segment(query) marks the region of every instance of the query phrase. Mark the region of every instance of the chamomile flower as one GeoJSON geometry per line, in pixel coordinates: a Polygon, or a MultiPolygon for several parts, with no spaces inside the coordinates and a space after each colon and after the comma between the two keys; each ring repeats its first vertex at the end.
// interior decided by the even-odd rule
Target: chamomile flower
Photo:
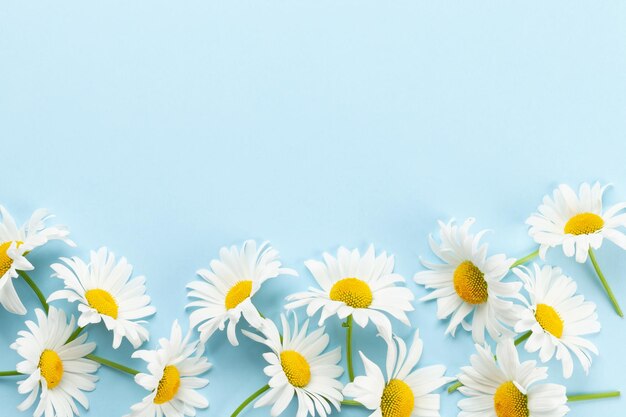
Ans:
{"type": "Polygon", "coordinates": [[[459,380],[463,385],[458,390],[468,398],[462,400],[457,404],[461,410],[458,417],[481,417],[486,416],[509,417],[562,417],[568,412],[566,390],[564,386],[555,384],[534,384],[539,381],[545,380],[548,376],[546,367],[536,367],[536,361],[527,361],[520,363],[512,338],[505,338],[496,346],[497,362],[489,346],[476,345],[477,353],[470,357],[471,366],[462,367],[459,380]]]}
{"type": "Polygon", "coordinates": [[[141,325],[146,322],[140,319],[147,317],[155,313],[156,309],[150,305],[150,297],[145,294],[145,278],[142,276],[131,279],[132,267],[123,256],[117,263],[114,254],[105,248],[101,248],[97,251],[91,251],[89,265],[78,257],[66,258],[61,258],[64,263],[56,263],[51,266],[54,271],[54,275],[64,281],[65,289],[56,291],[49,296],[48,301],[64,299],[70,302],[79,302],[78,309],[81,313],[78,319],[78,326],[83,327],[103,321],[108,330],[113,332],[113,347],[117,349],[125,336],[136,349],[149,338],[148,330],[141,325]]]}
{"type": "Polygon", "coordinates": [[[593,302],[585,301],[583,295],[575,295],[577,286],[573,280],[562,273],[560,268],[546,266],[540,267],[535,263],[532,270],[525,267],[514,268],[513,272],[521,279],[530,297],[530,302],[524,300],[527,306],[521,314],[520,319],[515,326],[515,331],[520,333],[530,331],[532,332],[525,345],[525,349],[530,352],[539,351],[539,356],[542,362],[546,362],[556,355],[557,359],[562,362],[563,370],[563,376],[567,378],[571,377],[573,370],[573,364],[572,353],[577,357],[587,374],[592,362],[591,354],[599,354],[596,346],[582,336],[599,332],[601,327],[597,319],[596,307],[593,302]]]}
{"type": "Polygon", "coordinates": [[[156,350],[138,350],[132,356],[146,361],[149,373],[140,373],[135,376],[135,382],[150,392],[141,402],[131,406],[131,413],[125,417],[173,417],[196,416],[196,409],[206,409],[209,404],[207,399],[197,391],[207,385],[209,381],[198,376],[209,370],[211,365],[203,355],[205,345],[197,341],[189,342],[190,332],[183,338],[182,331],[180,326],[176,320],[172,326],[170,338],[163,338],[159,340],[160,348],[156,350]]]}
{"type": "Polygon", "coordinates": [[[422,298],[421,301],[437,299],[437,319],[451,318],[445,333],[454,336],[460,323],[467,331],[471,330],[474,341],[478,343],[484,343],[485,328],[494,341],[504,335],[513,335],[508,326],[512,326],[517,318],[517,312],[515,304],[503,298],[518,298],[521,286],[519,282],[501,282],[515,261],[502,254],[487,256],[488,246],[479,242],[486,231],[482,231],[475,235],[469,232],[470,227],[474,222],[474,218],[469,218],[461,226],[457,226],[453,220],[448,223],[439,222],[441,242],[437,243],[431,235],[429,239],[430,246],[435,255],[442,260],[445,264],[435,264],[422,260],[422,264],[430,270],[417,273],[414,278],[415,282],[433,290],[430,294],[422,298]],[[468,318],[473,313],[470,323],[468,318]]]}
{"type": "Polygon", "coordinates": [[[66,342],[75,328],[75,319],[71,318],[69,324],[63,311],[50,307],[48,315],[39,309],[35,310],[37,323],[26,321],[29,331],[20,331],[18,339],[10,346],[25,360],[17,364],[17,371],[28,377],[18,383],[18,392],[29,396],[17,407],[23,412],[33,405],[39,395],[39,401],[33,414],[36,417],[42,416],[71,417],[79,414],[76,401],[88,410],[89,404],[84,392],[94,390],[97,377],[93,375],[100,365],[84,357],[95,349],[95,343],[85,343],[88,334],[82,334],[72,341],[66,342]]]}
{"type": "Polygon", "coordinates": [[[54,226],[46,227],[44,222],[52,216],[45,209],[39,209],[34,212],[28,222],[19,228],[14,219],[4,207],[0,205],[0,303],[9,312],[22,315],[27,312],[15,290],[12,279],[18,278],[18,271],[34,270],[33,266],[25,257],[27,253],[51,240],[61,240],[72,246],[76,245],[68,239],[69,231],[63,226],[54,226]]]}
{"type": "Polygon", "coordinates": [[[394,284],[406,282],[402,276],[394,272],[394,257],[383,253],[376,257],[374,246],[370,246],[362,257],[357,249],[351,251],[343,247],[339,247],[336,258],[327,253],[323,254],[324,262],[309,259],[305,264],[321,289],[311,288],[305,292],[297,293],[287,297],[287,310],[307,306],[306,314],[311,318],[321,308],[319,325],[323,324],[328,317],[336,315],[341,319],[351,316],[360,327],[365,327],[371,320],[376,326],[379,332],[388,339],[392,333],[391,323],[385,313],[394,317],[406,325],[410,325],[406,312],[414,310],[411,303],[414,297],[410,289],[394,284]]]}
{"type": "Polygon", "coordinates": [[[388,347],[386,362],[387,379],[383,375],[381,369],[361,352],[360,353],[365,369],[366,375],[356,377],[354,381],[346,386],[343,392],[345,396],[353,398],[369,409],[375,411],[370,416],[395,417],[434,417],[439,416],[440,404],[440,395],[433,392],[454,379],[444,376],[446,369],[443,365],[437,365],[416,369],[417,364],[422,354],[423,344],[416,330],[412,344],[408,350],[404,341],[398,337],[387,341],[388,347]]]}
{"type": "Polygon", "coordinates": [[[204,342],[209,339],[216,330],[224,330],[227,321],[228,323],[227,335],[230,342],[233,346],[237,346],[236,326],[242,315],[254,328],[261,324],[261,316],[252,302],[252,298],[266,280],[282,275],[297,275],[293,269],[282,268],[278,252],[266,242],[258,246],[255,241],[249,240],[243,243],[241,250],[234,246],[230,248],[222,247],[219,253],[221,259],[210,261],[211,270],[203,269],[196,272],[204,281],[191,282],[187,286],[190,290],[187,296],[197,299],[189,303],[186,307],[198,307],[190,314],[190,321],[192,328],[197,326],[200,333],[200,339],[204,342]]]}
{"type": "Polygon", "coordinates": [[[526,222],[530,227],[529,234],[540,246],[540,256],[544,260],[547,249],[561,245],[565,255],[569,257],[575,256],[576,261],[580,263],[586,262],[590,248],[597,249],[601,247],[604,238],[609,239],[621,248],[626,250],[626,235],[618,228],[626,226],[626,214],[620,214],[626,207],[626,203],[619,203],[603,211],[602,202],[603,193],[608,186],[602,187],[597,181],[592,187],[589,183],[581,183],[578,194],[569,186],[562,183],[553,193],[552,198],[546,195],[538,209],[538,213],[531,215],[526,222]]]}

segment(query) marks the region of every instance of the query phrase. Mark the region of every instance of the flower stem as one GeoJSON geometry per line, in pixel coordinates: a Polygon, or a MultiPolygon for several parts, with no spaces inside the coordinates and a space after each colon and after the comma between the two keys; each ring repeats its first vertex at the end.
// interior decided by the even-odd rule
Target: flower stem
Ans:
{"type": "Polygon", "coordinates": [[[91,354],[85,356],[86,358],[101,364],[120,371],[127,373],[131,375],[136,375],[140,372],[136,370],[117,363],[101,357],[91,354]]]}
{"type": "Polygon", "coordinates": [[[510,269],[512,269],[525,263],[533,259],[539,255],[539,249],[538,249],[533,252],[522,258],[520,258],[515,262],[511,265],[510,269]]]}
{"type": "Polygon", "coordinates": [[[618,397],[621,395],[620,391],[607,391],[609,392],[591,393],[586,394],[568,395],[567,397],[569,402],[590,400],[606,398],[618,397]]]}
{"type": "Polygon", "coordinates": [[[360,407],[364,407],[363,404],[354,400],[342,400],[341,403],[342,405],[355,406],[360,407]]]}
{"type": "Polygon", "coordinates": [[[594,251],[589,247],[589,256],[596,272],[614,308],[616,312],[620,317],[624,317],[621,309],[608,283],[597,262],[594,251]]]}
{"type": "Polygon", "coordinates": [[[231,417],[235,417],[249,404],[263,393],[267,391],[270,388],[269,385],[265,385],[251,395],[245,400],[241,404],[232,414],[231,417]]]}
{"type": "Polygon", "coordinates": [[[449,394],[457,390],[460,387],[464,385],[459,381],[456,381],[455,383],[449,386],[447,390],[449,394]]]}
{"type": "Polygon", "coordinates": [[[532,333],[532,331],[527,331],[527,332],[523,334],[514,340],[515,347],[522,343],[530,337],[532,333]]]}
{"type": "Polygon", "coordinates": [[[346,323],[346,347],[347,365],[349,378],[350,382],[353,382],[355,378],[354,373],[353,367],[352,352],[352,337],[353,319],[352,315],[348,315],[346,323]]]}
{"type": "Polygon", "coordinates": [[[19,372],[14,370],[12,371],[0,371],[0,377],[8,376],[12,376],[23,375],[19,372]]]}
{"type": "Polygon", "coordinates": [[[18,274],[22,277],[35,293],[39,300],[46,314],[48,314],[49,306],[42,292],[35,283],[29,276],[25,271],[18,271],[18,274]]]}
{"type": "Polygon", "coordinates": [[[84,329],[84,327],[82,327],[78,326],[75,330],[70,336],[66,342],[66,344],[69,343],[77,338],[84,329]]]}

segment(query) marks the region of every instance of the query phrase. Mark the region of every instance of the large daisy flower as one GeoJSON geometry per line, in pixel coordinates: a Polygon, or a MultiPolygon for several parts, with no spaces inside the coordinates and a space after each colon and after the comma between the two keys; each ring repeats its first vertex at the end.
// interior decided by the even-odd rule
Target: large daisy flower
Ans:
{"type": "Polygon", "coordinates": [[[568,378],[572,375],[573,367],[572,353],[577,357],[586,373],[591,365],[591,353],[598,354],[598,350],[594,344],[582,337],[586,335],[599,332],[601,327],[596,315],[596,307],[593,302],[585,301],[583,295],[575,295],[577,287],[576,283],[570,278],[562,274],[561,269],[549,266],[541,267],[534,263],[533,270],[523,267],[512,270],[522,281],[530,297],[530,302],[524,300],[527,305],[515,327],[515,331],[519,333],[531,331],[531,335],[524,346],[529,353],[539,351],[539,356],[542,362],[548,362],[556,353],[556,358],[562,362],[564,378],[568,378]]]}
{"type": "Polygon", "coordinates": [[[18,339],[10,347],[26,360],[17,364],[17,371],[28,377],[18,383],[18,392],[29,396],[17,407],[23,412],[33,405],[39,395],[39,401],[33,414],[36,417],[42,416],[71,417],[79,414],[76,401],[88,410],[89,404],[83,391],[93,391],[98,377],[91,375],[96,372],[99,364],[84,358],[96,348],[95,343],[85,343],[88,334],[82,334],[72,341],[66,342],[75,328],[75,321],[72,316],[68,325],[64,311],[50,307],[48,315],[39,309],[35,310],[37,322],[26,321],[29,331],[20,331],[18,339]]]}
{"type": "Polygon", "coordinates": [[[505,338],[498,344],[496,349],[497,363],[489,346],[476,345],[477,353],[470,357],[471,366],[462,367],[459,381],[464,385],[459,388],[460,392],[469,398],[461,400],[458,405],[461,410],[458,417],[562,417],[568,412],[566,390],[564,386],[555,384],[534,384],[547,378],[547,367],[536,367],[536,361],[527,361],[520,363],[512,338],[505,338]]]}
{"type": "Polygon", "coordinates": [[[305,306],[307,315],[311,317],[321,308],[319,326],[329,317],[336,314],[341,320],[351,315],[358,326],[365,327],[370,320],[377,326],[379,333],[383,334],[387,339],[391,337],[392,329],[391,322],[384,313],[389,314],[408,326],[410,322],[405,312],[413,310],[412,301],[414,297],[411,291],[403,286],[396,286],[395,283],[404,283],[405,279],[394,271],[394,256],[387,256],[386,251],[376,257],[374,247],[370,246],[362,257],[357,249],[350,251],[344,247],[339,247],[336,258],[327,253],[323,254],[324,262],[309,260],[304,263],[322,289],[310,288],[305,292],[294,294],[288,297],[287,310],[305,306]]]}
{"type": "Polygon", "coordinates": [[[562,245],[564,254],[569,257],[575,256],[576,262],[583,263],[587,260],[589,248],[599,249],[605,237],[626,250],[626,235],[617,229],[626,226],[626,214],[618,214],[626,208],[626,203],[619,203],[603,211],[602,204],[602,196],[608,186],[602,187],[597,181],[592,187],[589,183],[581,183],[578,194],[568,185],[562,184],[554,190],[552,198],[546,195],[538,209],[538,213],[531,215],[526,222],[530,226],[529,234],[540,246],[540,256],[544,260],[547,249],[555,246],[562,245]]]}
{"type": "Polygon", "coordinates": [[[70,302],[79,302],[78,310],[81,314],[78,320],[78,325],[82,327],[103,321],[108,330],[113,332],[113,348],[119,348],[123,337],[127,338],[134,348],[138,348],[149,336],[148,330],[142,326],[143,320],[139,320],[155,313],[156,309],[150,305],[150,297],[145,294],[145,277],[141,276],[130,279],[132,272],[132,267],[123,256],[117,263],[114,254],[105,248],[101,248],[97,252],[91,251],[89,265],[78,257],[66,258],[61,258],[65,264],[57,263],[51,265],[55,276],[63,280],[66,288],[55,292],[49,296],[48,301],[64,299],[70,302]]]}
{"type": "Polygon", "coordinates": [[[494,341],[503,335],[513,334],[506,326],[512,326],[518,317],[515,304],[502,298],[518,298],[522,283],[501,282],[514,262],[503,254],[487,256],[487,244],[481,244],[480,240],[486,231],[482,231],[475,235],[468,232],[475,219],[469,218],[459,228],[453,220],[446,224],[439,222],[441,242],[437,243],[431,235],[429,238],[430,246],[435,255],[442,260],[445,264],[435,264],[422,260],[422,264],[430,270],[417,273],[414,278],[415,282],[433,290],[430,294],[422,298],[421,301],[437,299],[437,318],[442,319],[452,317],[445,333],[454,335],[460,323],[467,331],[471,330],[474,341],[483,344],[485,328],[494,341]],[[466,318],[473,312],[470,324],[466,318]]]}
{"type": "Polygon", "coordinates": [[[298,275],[294,270],[281,267],[278,252],[266,242],[257,247],[256,241],[250,240],[243,243],[241,250],[234,246],[230,248],[222,247],[219,253],[220,259],[210,261],[211,270],[203,269],[198,271],[198,275],[205,280],[192,282],[187,285],[190,290],[187,296],[197,299],[186,306],[198,308],[190,314],[190,322],[192,327],[199,326],[200,338],[204,343],[217,329],[224,330],[226,322],[228,322],[227,332],[230,343],[234,346],[238,345],[236,333],[236,326],[242,315],[252,326],[257,327],[261,321],[261,316],[252,302],[252,298],[266,280],[282,275],[298,275]]]}
{"type": "Polygon", "coordinates": [[[207,399],[197,391],[207,385],[209,381],[198,376],[209,370],[211,365],[203,355],[204,351],[204,344],[197,342],[189,342],[190,332],[183,338],[182,331],[180,326],[176,320],[172,327],[169,340],[165,338],[159,339],[160,349],[156,350],[140,350],[133,353],[132,357],[142,359],[147,362],[148,373],[140,373],[135,376],[135,380],[140,386],[152,392],[140,402],[131,407],[131,413],[125,417],[173,417],[196,416],[196,409],[207,408],[209,404],[207,399]]]}
{"type": "Polygon", "coordinates": [[[329,337],[325,332],[324,326],[308,334],[308,319],[300,329],[294,314],[294,330],[291,329],[285,316],[281,314],[282,336],[273,322],[265,318],[259,328],[263,336],[244,331],[248,337],[269,347],[271,351],[262,355],[269,364],[264,370],[265,374],[270,377],[269,390],[255,403],[254,408],[272,404],[271,417],[277,416],[285,410],[295,396],[299,405],[296,417],[318,416],[325,417],[332,412],[331,404],[338,410],[343,399],[341,392],[343,385],[337,378],[343,374],[343,368],[337,365],[341,358],[341,349],[338,347],[330,351],[323,353],[329,343],[329,337]]]}
{"type": "Polygon", "coordinates": [[[63,226],[54,226],[46,227],[44,222],[52,216],[45,209],[39,209],[35,211],[28,222],[19,228],[14,219],[4,207],[0,205],[0,302],[7,311],[16,314],[25,314],[26,310],[15,290],[12,280],[18,277],[18,271],[34,270],[33,266],[25,257],[27,253],[51,240],[61,240],[72,246],[76,245],[68,239],[69,231],[63,226]]]}
{"type": "Polygon", "coordinates": [[[366,375],[356,377],[355,381],[346,385],[343,392],[345,396],[353,398],[369,409],[374,411],[369,417],[439,417],[440,403],[440,395],[432,393],[453,379],[444,376],[446,369],[442,364],[415,369],[423,351],[423,344],[416,330],[412,345],[408,350],[404,341],[396,336],[393,340],[387,341],[388,347],[386,362],[387,380],[383,375],[382,370],[359,351],[365,368],[366,375]]]}

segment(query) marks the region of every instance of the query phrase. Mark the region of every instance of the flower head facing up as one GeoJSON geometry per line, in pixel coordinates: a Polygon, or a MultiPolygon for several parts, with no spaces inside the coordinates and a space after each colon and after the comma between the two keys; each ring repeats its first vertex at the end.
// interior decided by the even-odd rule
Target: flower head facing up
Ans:
{"type": "Polygon", "coordinates": [[[462,400],[457,404],[461,410],[459,417],[480,417],[485,416],[508,417],[562,417],[570,410],[566,405],[567,399],[565,387],[557,384],[534,384],[547,378],[547,368],[537,367],[535,361],[527,361],[520,363],[512,338],[504,338],[497,346],[497,363],[490,347],[476,344],[477,354],[470,356],[471,366],[462,367],[459,381],[464,385],[459,388],[460,392],[468,398],[462,400]]]}
{"type": "Polygon", "coordinates": [[[530,331],[532,332],[525,344],[526,350],[530,352],[539,351],[539,356],[542,362],[546,362],[556,355],[557,359],[562,362],[564,378],[569,378],[573,371],[573,364],[572,353],[577,357],[587,374],[592,362],[591,354],[599,354],[596,346],[582,336],[599,332],[601,327],[597,317],[595,304],[584,300],[583,295],[576,295],[577,285],[572,279],[562,274],[561,269],[555,267],[534,265],[531,269],[524,267],[515,268],[514,272],[522,281],[530,297],[529,301],[525,301],[526,306],[515,326],[515,331],[520,333],[530,331]]]}
{"type": "Polygon", "coordinates": [[[367,375],[357,376],[353,382],[346,385],[343,392],[346,397],[350,397],[361,403],[367,408],[374,411],[373,415],[385,417],[426,417],[439,416],[440,402],[439,394],[432,393],[453,379],[444,376],[446,367],[438,365],[415,369],[422,353],[423,344],[417,331],[412,343],[408,350],[404,341],[397,337],[387,341],[388,347],[386,362],[387,379],[383,375],[381,369],[360,352],[367,375]]]}
{"type": "Polygon", "coordinates": [[[95,349],[95,343],[85,343],[88,334],[82,334],[69,343],[67,341],[75,328],[75,321],[72,317],[68,325],[64,311],[51,307],[47,317],[41,309],[36,310],[37,323],[27,320],[28,331],[20,331],[18,340],[10,346],[25,360],[17,364],[17,371],[28,377],[18,383],[18,392],[29,396],[17,407],[23,412],[34,404],[41,390],[39,401],[33,414],[35,417],[53,415],[59,417],[72,417],[78,415],[77,402],[87,409],[90,404],[82,391],[93,391],[97,377],[93,375],[100,365],[84,358],[95,349]]]}
{"type": "Polygon", "coordinates": [[[72,241],[68,239],[69,231],[63,226],[54,226],[46,227],[45,223],[51,216],[45,209],[39,209],[34,212],[28,222],[19,228],[14,219],[4,207],[0,205],[0,303],[9,312],[22,315],[27,312],[15,290],[12,280],[18,277],[18,271],[28,271],[34,269],[33,265],[26,259],[26,255],[35,248],[45,245],[49,240],[61,240],[71,246],[76,246],[72,241]]]}
{"type": "Polygon", "coordinates": [[[146,361],[149,373],[140,373],[135,376],[136,383],[152,392],[140,402],[131,407],[131,413],[126,417],[175,417],[196,416],[196,409],[207,408],[209,404],[206,398],[197,391],[207,385],[209,381],[198,376],[209,370],[212,366],[204,356],[204,344],[197,341],[190,342],[190,331],[184,338],[180,325],[175,321],[172,327],[169,339],[163,338],[159,340],[160,348],[156,350],[138,350],[132,356],[146,361]]]}
{"type": "Polygon", "coordinates": [[[190,314],[190,322],[192,327],[198,326],[202,342],[208,340],[216,330],[223,330],[228,321],[227,335],[230,342],[233,346],[239,345],[236,334],[236,327],[242,315],[254,327],[258,327],[261,322],[261,316],[252,302],[252,298],[266,280],[282,275],[297,275],[294,270],[282,267],[278,252],[265,242],[258,247],[255,241],[249,240],[243,243],[241,250],[234,246],[230,248],[224,247],[220,249],[220,259],[210,261],[211,270],[203,269],[197,272],[204,281],[195,281],[188,284],[188,296],[195,300],[189,303],[187,307],[197,308],[190,314]]]}
{"type": "Polygon", "coordinates": [[[271,416],[277,416],[285,410],[295,396],[299,405],[296,417],[304,417],[308,415],[325,417],[331,413],[331,405],[339,410],[343,397],[341,393],[343,385],[338,379],[343,374],[343,369],[337,365],[341,358],[340,347],[324,353],[329,343],[329,337],[321,327],[308,334],[308,321],[300,328],[297,319],[294,314],[294,329],[290,328],[287,318],[281,314],[282,336],[275,324],[270,319],[263,319],[259,329],[261,336],[247,331],[243,332],[250,338],[269,347],[271,351],[262,355],[269,364],[263,371],[270,379],[269,383],[270,389],[255,403],[254,408],[271,405],[271,416]]]}
{"type": "Polygon", "coordinates": [[[431,236],[429,240],[431,249],[444,263],[439,265],[421,260],[429,270],[417,273],[414,278],[415,282],[433,291],[420,300],[437,300],[437,315],[440,320],[451,316],[446,333],[455,334],[457,327],[461,324],[466,330],[471,330],[474,341],[483,344],[485,328],[493,339],[513,334],[506,326],[512,326],[517,318],[517,310],[514,304],[504,298],[518,298],[522,283],[515,282],[502,282],[514,261],[501,254],[487,256],[487,245],[479,243],[486,230],[473,235],[469,230],[475,219],[468,219],[459,227],[452,221],[446,224],[439,222],[441,242],[436,242],[431,236]],[[468,318],[472,312],[471,323],[468,318]]]}
{"type": "Polygon", "coordinates": [[[626,250],[626,235],[618,229],[626,226],[626,215],[619,213],[626,208],[626,203],[619,203],[604,211],[602,200],[604,192],[608,186],[601,186],[597,181],[593,186],[588,183],[581,183],[578,194],[569,186],[561,183],[554,191],[552,197],[546,195],[537,212],[531,215],[526,222],[530,227],[529,234],[540,246],[540,255],[543,260],[548,248],[562,246],[564,254],[569,257],[575,256],[577,262],[583,263],[587,260],[589,248],[596,249],[601,247],[604,238],[609,239],[621,248],[626,250]]]}
{"type": "Polygon", "coordinates": [[[406,325],[410,325],[406,312],[414,310],[411,304],[414,297],[409,289],[395,284],[406,282],[402,276],[393,272],[395,259],[384,252],[376,257],[374,247],[370,246],[362,257],[357,249],[350,251],[343,247],[339,248],[336,258],[326,252],[323,256],[324,262],[313,260],[306,261],[305,264],[318,284],[320,288],[311,288],[307,291],[288,296],[287,310],[307,305],[306,312],[311,318],[321,308],[320,325],[329,317],[336,314],[341,320],[351,315],[359,326],[365,327],[370,320],[377,326],[379,333],[391,338],[391,323],[385,313],[391,315],[406,325]]]}
{"type": "Polygon", "coordinates": [[[57,291],[50,295],[48,301],[64,299],[70,302],[79,302],[78,310],[81,314],[78,320],[78,325],[84,327],[89,324],[104,322],[107,329],[113,332],[113,347],[118,348],[125,336],[136,349],[149,338],[149,332],[141,325],[146,322],[140,319],[154,315],[156,309],[150,305],[150,297],[146,295],[145,278],[142,276],[131,279],[132,267],[123,256],[117,263],[115,255],[104,247],[96,251],[91,251],[89,264],[77,257],[62,258],[63,263],[56,263],[51,266],[55,276],[64,281],[65,289],[57,291]]]}

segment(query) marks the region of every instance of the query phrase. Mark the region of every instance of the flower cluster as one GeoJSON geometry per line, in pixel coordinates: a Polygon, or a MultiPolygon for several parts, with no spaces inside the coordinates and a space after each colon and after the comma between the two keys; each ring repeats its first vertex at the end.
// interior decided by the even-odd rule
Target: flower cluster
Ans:
{"type": "Polygon", "coordinates": [[[324,253],[320,259],[304,262],[316,285],[287,297],[279,323],[265,317],[253,300],[266,281],[282,276],[298,276],[296,270],[284,267],[277,252],[268,242],[245,241],[241,247],[221,248],[219,255],[188,284],[189,330],[185,333],[177,320],[172,324],[170,336],[159,340],[159,348],[138,350],[150,338],[145,322],[156,310],[146,292],[146,278],[133,275],[133,265],[104,248],[91,252],[87,261],[75,256],[51,264],[52,277],[61,280],[63,287],[46,298],[28,274],[34,267],[27,258],[30,252],[55,239],[74,247],[64,226],[45,226],[51,215],[40,209],[20,228],[7,211],[0,205],[0,304],[11,313],[22,315],[28,313],[13,285],[13,279],[23,279],[37,295],[42,306],[34,311],[36,321],[28,320],[11,347],[23,358],[13,371],[0,372],[0,376],[21,376],[16,390],[27,397],[18,407],[23,411],[33,408],[33,417],[73,417],[89,405],[86,393],[95,389],[100,364],[130,374],[149,394],[130,408],[128,417],[186,417],[210,405],[201,390],[210,382],[203,376],[212,366],[205,354],[205,342],[223,332],[232,346],[238,346],[241,334],[264,346],[266,384],[242,402],[230,417],[238,416],[249,404],[268,408],[272,417],[280,415],[295,401],[296,417],[325,417],[340,411],[342,407],[364,407],[375,417],[439,417],[442,388],[448,384],[448,392],[459,391],[465,398],[458,401],[459,417],[561,417],[569,411],[568,401],[619,396],[617,391],[582,395],[568,395],[563,385],[539,382],[548,379],[547,369],[532,360],[520,362],[516,346],[521,345],[545,364],[555,358],[562,366],[564,379],[571,377],[577,365],[587,374],[598,351],[588,336],[601,331],[595,304],[577,293],[577,283],[557,266],[534,263],[523,266],[537,257],[544,261],[547,250],[561,245],[564,254],[582,263],[590,259],[618,315],[623,315],[593,252],[601,247],[605,237],[626,250],[626,236],[620,229],[626,226],[626,202],[602,210],[603,186],[582,184],[578,193],[565,184],[558,187],[527,220],[530,236],[540,247],[533,253],[517,260],[502,254],[491,254],[483,240],[486,231],[471,232],[474,220],[439,222],[439,237],[429,237],[430,248],[440,262],[421,261],[425,269],[414,275],[414,281],[429,292],[419,300],[437,302],[437,319],[447,321],[446,334],[453,338],[459,328],[472,334],[476,351],[456,376],[446,375],[445,365],[418,366],[425,344],[416,328],[410,342],[396,336],[391,318],[411,328],[408,313],[414,310],[414,295],[404,277],[394,271],[395,258],[370,246],[365,252],[340,247],[335,254],[324,253]],[[95,355],[96,344],[88,341],[87,327],[101,324],[111,333],[114,350],[128,342],[135,351],[131,356],[146,361],[146,373],[95,355]],[[380,366],[359,350],[365,374],[354,375],[352,337],[355,324],[363,329],[371,323],[387,347],[385,366],[380,366]],[[323,325],[334,315],[346,330],[345,354],[333,344],[323,325]],[[76,318],[48,304],[62,299],[77,306],[76,318]],[[307,318],[302,324],[295,311],[303,311],[307,318]]]}

